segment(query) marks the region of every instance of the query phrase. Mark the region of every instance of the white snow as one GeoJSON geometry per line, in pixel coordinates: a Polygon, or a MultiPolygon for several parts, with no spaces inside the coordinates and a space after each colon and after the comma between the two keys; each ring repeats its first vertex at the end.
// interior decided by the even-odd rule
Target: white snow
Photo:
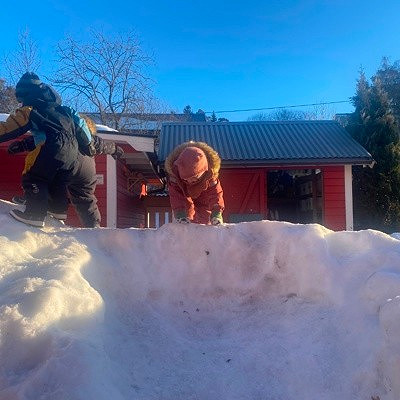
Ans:
{"type": "Polygon", "coordinates": [[[318,225],[304,225],[267,221],[226,225],[220,227],[168,224],[157,230],[115,229],[29,228],[7,216],[12,205],[0,200],[0,400],[67,400],[238,399],[311,400],[365,399],[398,400],[400,396],[400,240],[377,231],[333,232],[318,225]]]}
{"type": "Polygon", "coordinates": [[[116,129],[109,127],[105,125],[100,124],[96,124],[97,131],[101,131],[104,132],[102,131],[118,132],[116,129]]]}

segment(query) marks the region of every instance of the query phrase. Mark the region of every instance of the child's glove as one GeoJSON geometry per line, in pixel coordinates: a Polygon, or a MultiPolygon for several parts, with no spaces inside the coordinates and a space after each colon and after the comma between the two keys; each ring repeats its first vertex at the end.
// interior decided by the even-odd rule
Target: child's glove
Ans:
{"type": "Polygon", "coordinates": [[[115,160],[120,159],[123,154],[124,154],[124,150],[119,146],[116,145],[115,148],[115,150],[111,155],[115,160]]]}
{"type": "Polygon", "coordinates": [[[219,212],[212,212],[211,215],[210,221],[212,225],[219,225],[223,224],[223,220],[222,213],[218,211],[219,212]]]}
{"type": "Polygon", "coordinates": [[[175,218],[175,222],[178,223],[183,224],[187,224],[191,223],[190,219],[187,217],[182,217],[180,218],[175,218]]]}
{"type": "Polygon", "coordinates": [[[13,142],[9,145],[7,150],[9,154],[15,154],[23,152],[28,151],[23,140],[19,141],[15,141],[13,142]]]}

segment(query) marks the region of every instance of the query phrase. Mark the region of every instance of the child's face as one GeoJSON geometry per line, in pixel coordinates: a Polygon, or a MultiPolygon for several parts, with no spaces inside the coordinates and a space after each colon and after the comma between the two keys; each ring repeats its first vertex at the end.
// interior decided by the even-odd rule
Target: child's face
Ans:
{"type": "Polygon", "coordinates": [[[202,172],[192,177],[184,179],[182,179],[185,183],[189,184],[193,184],[199,181],[204,174],[206,172],[202,172]]]}

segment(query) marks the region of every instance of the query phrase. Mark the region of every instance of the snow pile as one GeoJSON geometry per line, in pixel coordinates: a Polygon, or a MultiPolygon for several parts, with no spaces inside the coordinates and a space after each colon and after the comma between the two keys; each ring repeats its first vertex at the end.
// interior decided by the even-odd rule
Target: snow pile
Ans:
{"type": "Polygon", "coordinates": [[[41,230],[13,222],[7,213],[11,205],[0,201],[0,400],[73,399],[119,400],[126,399],[257,399],[306,400],[369,399],[379,396],[380,400],[398,400],[400,394],[400,241],[377,231],[347,232],[334,233],[318,225],[299,225],[266,221],[214,227],[168,224],[157,230],[137,230],[50,228],[41,230]]]}

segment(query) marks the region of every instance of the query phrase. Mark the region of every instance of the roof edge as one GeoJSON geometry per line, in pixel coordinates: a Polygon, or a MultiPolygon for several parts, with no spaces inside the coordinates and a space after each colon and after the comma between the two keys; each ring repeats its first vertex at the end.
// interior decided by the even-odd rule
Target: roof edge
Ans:
{"type": "Polygon", "coordinates": [[[200,121],[181,121],[183,122],[175,121],[168,121],[162,122],[162,126],[175,125],[234,125],[240,125],[247,124],[245,125],[260,124],[312,124],[327,123],[332,124],[336,124],[340,125],[338,121],[332,120],[285,120],[283,121],[224,121],[220,122],[200,121]]]}
{"type": "MultiPolygon", "coordinates": [[[[372,167],[376,162],[371,158],[349,158],[347,159],[341,158],[339,159],[290,159],[292,160],[284,159],[274,159],[252,160],[221,160],[221,166],[225,167],[229,166],[236,167],[248,168],[264,166],[307,166],[314,165],[318,166],[327,165],[367,165],[372,167]]],[[[160,160],[160,164],[164,164],[165,160],[160,160]]]]}

